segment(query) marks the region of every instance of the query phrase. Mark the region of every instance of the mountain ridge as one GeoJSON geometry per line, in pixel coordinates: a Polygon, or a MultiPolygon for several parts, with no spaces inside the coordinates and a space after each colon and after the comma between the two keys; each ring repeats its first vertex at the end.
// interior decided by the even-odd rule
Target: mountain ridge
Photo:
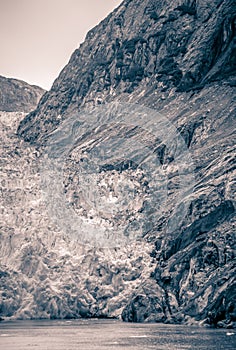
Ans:
{"type": "Polygon", "coordinates": [[[8,112],[24,112],[28,113],[34,109],[37,105],[41,97],[45,92],[45,90],[35,85],[29,84],[22,80],[0,76],[0,110],[8,112]]]}

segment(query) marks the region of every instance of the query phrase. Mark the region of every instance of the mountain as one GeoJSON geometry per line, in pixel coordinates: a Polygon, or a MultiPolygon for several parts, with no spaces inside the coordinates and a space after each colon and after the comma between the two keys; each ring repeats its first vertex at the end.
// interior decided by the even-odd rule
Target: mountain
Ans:
{"type": "Polygon", "coordinates": [[[39,87],[34,85],[30,85],[23,81],[6,77],[0,76],[0,111],[13,112],[15,111],[28,113],[34,109],[37,105],[45,90],[39,87]]]}
{"type": "Polygon", "coordinates": [[[51,90],[45,93],[34,111],[25,116],[2,117],[2,159],[4,171],[1,237],[1,282],[2,298],[0,317],[16,318],[121,317],[124,321],[137,322],[146,321],[195,324],[230,328],[236,325],[235,292],[235,98],[235,1],[210,0],[204,1],[177,1],[125,0],[118,8],[88,34],[84,43],[73,53],[69,62],[54,83],[51,90]]]}
{"type": "Polygon", "coordinates": [[[94,105],[119,99],[120,100],[137,101],[150,107],[154,107],[161,111],[171,100],[170,91],[186,92],[192,89],[197,92],[202,87],[214,81],[224,81],[226,85],[235,85],[235,79],[231,79],[235,71],[235,10],[234,1],[229,0],[201,1],[143,1],[126,1],[100,24],[88,33],[85,41],[73,54],[69,62],[54,83],[51,90],[44,95],[35,111],[30,114],[20,125],[18,132],[26,140],[35,140],[54,128],[68,115],[87,105],[94,105]],[[139,96],[142,91],[142,97],[139,96]]]}

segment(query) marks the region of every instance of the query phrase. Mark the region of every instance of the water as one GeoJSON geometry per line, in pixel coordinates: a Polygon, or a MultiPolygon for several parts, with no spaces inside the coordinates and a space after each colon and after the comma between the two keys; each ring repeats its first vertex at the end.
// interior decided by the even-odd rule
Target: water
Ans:
{"type": "Polygon", "coordinates": [[[75,320],[71,321],[61,320],[18,321],[4,322],[0,322],[0,349],[3,350],[106,350],[119,350],[123,349],[132,350],[146,350],[150,349],[161,350],[183,350],[187,349],[196,350],[207,349],[205,350],[232,349],[236,349],[236,330],[217,330],[194,327],[153,324],[141,324],[123,323],[116,320],[94,320],[75,320]]]}

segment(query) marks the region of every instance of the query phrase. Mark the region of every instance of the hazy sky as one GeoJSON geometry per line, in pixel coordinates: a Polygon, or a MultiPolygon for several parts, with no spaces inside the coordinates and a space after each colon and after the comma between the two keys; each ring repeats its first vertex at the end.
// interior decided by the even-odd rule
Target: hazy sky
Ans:
{"type": "Polygon", "coordinates": [[[1,47],[0,60],[0,75],[21,79],[27,82],[38,85],[44,88],[49,89],[57,76],[68,61],[72,53],[84,39],[87,32],[104,18],[109,13],[123,1],[120,0],[0,0],[0,43],[1,47]]]}

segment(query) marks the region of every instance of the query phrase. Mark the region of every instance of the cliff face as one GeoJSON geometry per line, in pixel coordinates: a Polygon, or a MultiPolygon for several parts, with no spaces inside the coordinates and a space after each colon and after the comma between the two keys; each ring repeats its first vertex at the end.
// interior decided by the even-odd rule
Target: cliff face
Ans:
{"type": "Polygon", "coordinates": [[[11,184],[4,183],[5,194],[12,185],[11,195],[5,196],[4,222],[2,232],[1,258],[4,265],[1,281],[5,292],[1,306],[1,315],[11,317],[44,317],[119,316],[126,321],[143,321],[201,323],[222,327],[234,327],[236,319],[235,298],[235,160],[235,1],[126,1],[100,24],[88,33],[86,40],[73,54],[69,62],[54,83],[52,89],[42,97],[36,109],[20,121],[18,132],[19,139],[4,126],[2,132],[9,140],[9,155],[4,158],[5,169],[13,173],[17,163],[24,172],[29,183],[24,192],[26,209],[19,212],[19,206],[14,200],[19,192],[19,185],[12,174],[11,184]],[[65,218],[68,208],[95,230],[113,233],[124,227],[129,228],[120,233],[125,242],[135,232],[138,237],[115,249],[113,245],[105,249],[102,245],[92,249],[72,240],[69,231],[75,226],[65,218]],[[49,159],[63,161],[62,188],[54,181],[56,172],[43,156],[46,148],[49,159]],[[46,207],[40,195],[42,169],[38,165],[43,158],[43,174],[48,194],[46,207]],[[57,191],[60,195],[55,203],[50,202],[57,191]],[[13,149],[21,152],[21,158],[12,153],[13,149]],[[92,174],[87,183],[84,178],[86,174],[92,174]],[[58,217],[55,224],[50,216],[58,217]]]}
{"type": "Polygon", "coordinates": [[[13,112],[17,111],[20,112],[24,112],[28,113],[34,109],[35,109],[40,99],[45,91],[41,88],[37,86],[31,85],[23,81],[15,79],[7,78],[0,75],[0,111],[13,112]]]}
{"type": "Polygon", "coordinates": [[[69,62],[54,83],[52,88],[41,100],[36,110],[29,115],[20,125],[18,132],[26,140],[35,141],[51,130],[55,129],[63,119],[87,105],[94,105],[110,101],[115,99],[141,102],[150,107],[154,106],[160,111],[163,107],[163,98],[165,106],[169,104],[168,97],[171,91],[188,91],[192,89],[196,91],[210,82],[225,80],[226,84],[235,85],[235,79],[231,80],[231,75],[235,73],[235,8],[233,0],[195,1],[143,1],[126,1],[100,24],[88,33],[85,41],[73,54],[69,62]],[[142,92],[142,98],[138,95],[142,92]]]}

